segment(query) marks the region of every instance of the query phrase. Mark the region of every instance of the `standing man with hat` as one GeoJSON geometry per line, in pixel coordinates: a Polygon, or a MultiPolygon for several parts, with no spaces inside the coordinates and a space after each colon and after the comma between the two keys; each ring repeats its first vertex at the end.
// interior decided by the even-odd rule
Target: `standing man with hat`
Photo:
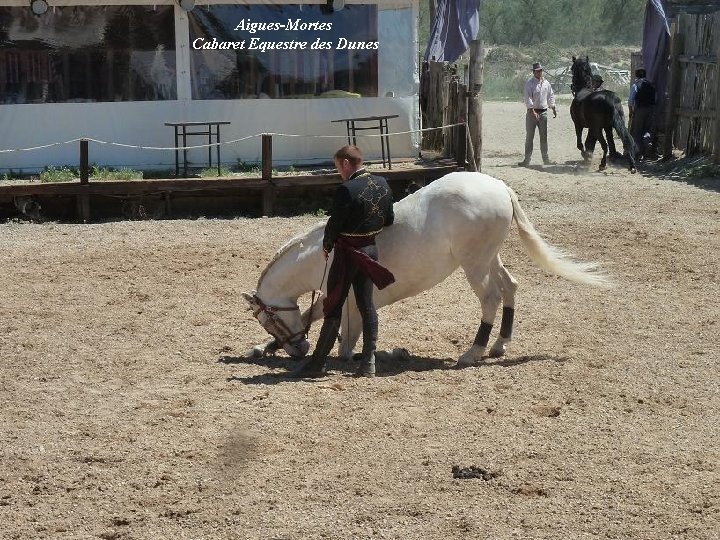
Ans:
{"type": "Polygon", "coordinates": [[[525,167],[529,165],[533,149],[533,143],[536,126],[539,131],[541,152],[544,165],[552,164],[548,154],[547,131],[547,112],[548,108],[552,109],[554,118],[557,117],[554,92],[549,82],[543,76],[543,67],[538,61],[532,65],[533,75],[525,84],[524,95],[524,101],[527,109],[526,118],[526,130],[525,153],[524,160],[517,165],[525,167]]]}

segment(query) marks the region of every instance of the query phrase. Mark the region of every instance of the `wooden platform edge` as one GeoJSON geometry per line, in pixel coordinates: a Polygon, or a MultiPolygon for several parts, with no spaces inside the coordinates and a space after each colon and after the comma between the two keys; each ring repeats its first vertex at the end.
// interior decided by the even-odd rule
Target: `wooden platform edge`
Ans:
{"type": "MultiPolygon", "coordinates": [[[[23,196],[63,196],[98,195],[131,196],[154,193],[237,190],[262,191],[268,182],[258,177],[247,178],[162,179],[115,181],[100,181],[83,184],[79,182],[49,183],[27,183],[0,186],[0,198],[7,198],[23,196]]],[[[455,165],[445,165],[434,167],[393,170],[372,170],[371,172],[385,177],[390,181],[399,181],[432,180],[461,169],[455,165]]],[[[324,175],[282,176],[272,177],[270,181],[275,187],[305,187],[334,185],[341,182],[338,173],[324,175]]]]}

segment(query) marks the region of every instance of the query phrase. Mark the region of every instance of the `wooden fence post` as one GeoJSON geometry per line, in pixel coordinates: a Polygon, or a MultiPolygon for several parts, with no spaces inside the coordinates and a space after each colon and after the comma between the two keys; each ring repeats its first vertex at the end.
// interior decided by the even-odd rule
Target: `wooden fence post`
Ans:
{"type": "Polygon", "coordinates": [[[675,130],[675,121],[681,77],[681,71],[679,57],[683,49],[683,35],[679,33],[678,22],[677,20],[672,23],[671,30],[670,72],[669,83],[670,90],[669,94],[668,107],[666,111],[665,124],[665,135],[663,153],[663,159],[668,160],[672,158],[673,142],[673,133],[675,130]]]}
{"type": "Polygon", "coordinates": [[[467,114],[468,110],[467,95],[467,86],[461,83],[457,88],[457,115],[455,121],[461,123],[454,129],[455,135],[455,157],[458,166],[468,170],[467,155],[467,114]]]}
{"type": "Polygon", "coordinates": [[[472,152],[474,159],[474,166],[472,170],[481,171],[482,167],[482,100],[481,93],[483,84],[484,60],[484,48],[482,40],[475,40],[471,42],[470,53],[469,78],[468,93],[469,91],[468,115],[468,126],[470,138],[472,145],[472,152]]]}
{"type": "Polygon", "coordinates": [[[716,13],[714,16],[714,20],[715,58],[715,79],[716,83],[715,88],[715,120],[714,143],[713,160],[715,164],[720,164],[720,14],[716,13]]]}
{"type": "Polygon", "coordinates": [[[262,134],[262,178],[265,183],[263,194],[263,215],[268,216],[272,215],[275,196],[275,187],[272,181],[272,135],[268,134],[262,134]]]}
{"type": "MultiPolygon", "coordinates": [[[[89,153],[88,140],[84,139],[80,139],[80,161],[79,165],[80,173],[80,184],[86,187],[89,183],[89,153]]],[[[85,193],[82,193],[77,196],[77,212],[79,221],[86,223],[90,220],[90,205],[89,194],[85,193]]]]}
{"type": "MultiPolygon", "coordinates": [[[[447,82],[447,98],[440,123],[441,126],[445,126],[455,123],[457,82],[453,77],[447,82]]],[[[454,128],[450,127],[444,127],[442,130],[442,153],[443,157],[449,157],[454,155],[453,140],[454,142],[454,128]]]]}

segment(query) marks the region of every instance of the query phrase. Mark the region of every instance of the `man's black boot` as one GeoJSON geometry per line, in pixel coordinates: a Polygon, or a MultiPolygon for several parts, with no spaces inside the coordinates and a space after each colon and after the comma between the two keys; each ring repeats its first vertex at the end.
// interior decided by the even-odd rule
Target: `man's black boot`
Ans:
{"type": "Polygon", "coordinates": [[[364,318],[363,323],[363,346],[360,361],[360,365],[355,374],[358,377],[375,377],[375,356],[376,344],[378,336],[378,324],[376,314],[374,317],[369,315],[364,318]]]}
{"type": "Polygon", "coordinates": [[[325,376],[326,372],[326,359],[336,342],[340,325],[340,319],[332,319],[328,318],[324,320],[316,346],[311,358],[305,361],[288,374],[289,377],[296,378],[317,378],[325,376]]]}
{"type": "Polygon", "coordinates": [[[375,353],[374,355],[375,348],[373,343],[372,350],[366,352],[364,350],[360,359],[360,365],[358,369],[355,374],[358,377],[368,377],[370,378],[375,377],[376,370],[375,369],[375,353]]]}

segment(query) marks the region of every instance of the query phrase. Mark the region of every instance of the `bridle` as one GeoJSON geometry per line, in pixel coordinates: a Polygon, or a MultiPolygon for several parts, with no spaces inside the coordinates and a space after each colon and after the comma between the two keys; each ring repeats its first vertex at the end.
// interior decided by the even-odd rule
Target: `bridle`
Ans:
{"type": "Polygon", "coordinates": [[[259,321],[258,316],[263,312],[266,316],[268,322],[274,326],[275,333],[263,324],[263,328],[275,338],[277,347],[283,347],[285,343],[293,343],[299,335],[306,338],[309,331],[310,325],[309,320],[306,327],[299,331],[293,333],[284,321],[277,314],[277,312],[286,311],[299,311],[300,309],[297,305],[290,307],[275,306],[267,304],[260,299],[257,294],[253,294],[253,299],[259,308],[253,311],[253,316],[259,321]],[[278,337],[277,329],[287,335],[285,339],[278,337]]]}
{"type": "MultiPolygon", "coordinates": [[[[262,301],[256,293],[253,293],[252,299],[259,308],[253,311],[253,316],[260,322],[258,317],[260,313],[264,313],[271,324],[274,325],[274,329],[278,329],[289,335],[284,339],[280,338],[262,323],[259,324],[275,339],[275,346],[278,348],[282,347],[287,343],[292,344],[300,336],[307,339],[311,327],[312,319],[312,312],[315,305],[316,295],[319,291],[315,289],[312,292],[312,297],[306,326],[302,330],[293,333],[287,325],[276,313],[280,311],[299,311],[300,309],[297,305],[289,307],[275,306],[269,305],[262,301]]],[[[321,289],[327,274],[328,262],[326,257],[324,271],[320,286],[321,289]]]]}

